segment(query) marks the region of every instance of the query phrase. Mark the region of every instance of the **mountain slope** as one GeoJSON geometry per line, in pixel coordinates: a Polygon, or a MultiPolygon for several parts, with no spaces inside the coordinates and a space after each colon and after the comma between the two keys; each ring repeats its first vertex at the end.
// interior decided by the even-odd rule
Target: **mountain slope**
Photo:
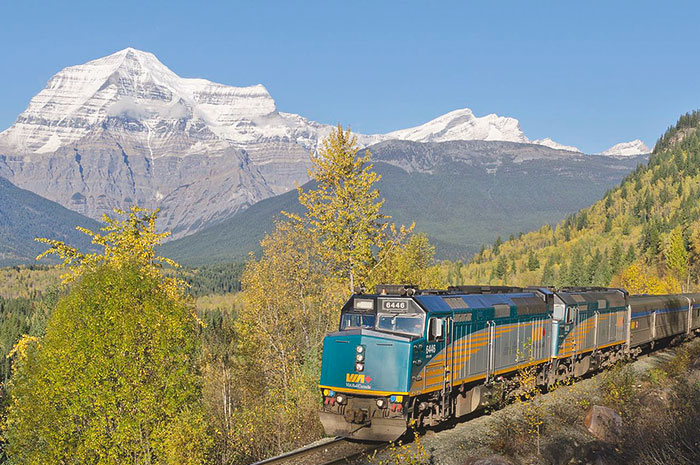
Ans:
{"type": "Polygon", "coordinates": [[[88,237],[74,228],[79,225],[94,230],[100,229],[100,224],[92,220],[26,190],[18,188],[5,179],[0,177],[0,266],[7,266],[22,263],[35,263],[35,257],[46,249],[46,245],[35,242],[34,237],[43,237],[61,240],[82,250],[93,248],[88,237]]]}
{"type": "MultiPolygon", "coordinates": [[[[379,186],[381,194],[386,200],[384,210],[396,223],[407,224],[415,221],[417,230],[426,232],[436,246],[439,258],[466,258],[477,252],[480,245],[498,236],[531,230],[546,222],[554,222],[594,201],[636,167],[644,158],[621,159],[578,155],[537,145],[490,141],[471,141],[432,143],[420,143],[404,141],[387,141],[370,147],[375,168],[382,176],[379,186]]],[[[256,250],[259,240],[273,228],[273,220],[282,210],[300,212],[296,192],[292,191],[263,201],[213,227],[163,245],[160,252],[186,264],[197,265],[219,261],[246,259],[249,251],[256,250]]]]}
{"type": "Polygon", "coordinates": [[[591,207],[582,210],[560,222],[553,231],[547,224],[537,231],[492,247],[479,254],[462,271],[462,281],[477,283],[528,285],[595,285],[606,286],[629,265],[638,260],[640,269],[660,278],[675,280],[677,286],[697,281],[700,276],[700,147],[700,113],[695,112],[683,116],[657,143],[647,165],[642,165],[591,207]]]}
{"type": "MultiPolygon", "coordinates": [[[[200,79],[179,77],[150,53],[128,48],[111,55],[59,71],[34,98],[12,126],[0,134],[0,174],[15,184],[96,220],[114,208],[137,204],[143,207],[161,209],[160,229],[173,231],[173,237],[181,237],[217,223],[268,197],[283,193],[308,180],[309,154],[333,127],[297,115],[278,111],[274,100],[263,85],[236,87],[200,79]]],[[[499,140],[529,143],[516,119],[492,114],[477,118],[469,109],[460,109],[418,126],[385,134],[358,135],[360,145],[365,146],[393,139],[402,139],[420,142],[439,142],[461,140],[499,140]]],[[[579,151],[546,138],[532,142],[559,149],[579,151]]]]}

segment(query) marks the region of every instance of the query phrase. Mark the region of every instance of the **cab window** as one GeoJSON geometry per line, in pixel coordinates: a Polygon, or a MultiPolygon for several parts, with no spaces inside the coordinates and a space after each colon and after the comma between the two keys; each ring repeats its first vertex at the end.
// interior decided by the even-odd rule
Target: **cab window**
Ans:
{"type": "Polygon", "coordinates": [[[374,328],[376,319],[376,315],[367,313],[342,313],[340,329],[345,330],[361,328],[374,328]]]}
{"type": "Polygon", "coordinates": [[[415,335],[421,335],[423,331],[423,314],[385,313],[378,314],[377,329],[395,332],[404,333],[415,335]]]}

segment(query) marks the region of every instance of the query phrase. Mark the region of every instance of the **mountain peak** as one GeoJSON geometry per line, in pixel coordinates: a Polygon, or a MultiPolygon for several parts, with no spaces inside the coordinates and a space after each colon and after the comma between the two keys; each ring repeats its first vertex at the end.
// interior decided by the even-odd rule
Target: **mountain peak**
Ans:
{"type": "Polygon", "coordinates": [[[651,153],[651,151],[640,139],[627,142],[619,143],[600,153],[600,155],[615,156],[633,156],[651,153]]]}
{"type": "Polygon", "coordinates": [[[134,136],[151,139],[151,127],[175,124],[179,120],[193,121],[196,126],[206,126],[210,131],[199,129],[191,134],[202,134],[209,138],[215,135],[235,142],[239,139],[246,141],[260,137],[248,127],[251,120],[276,114],[275,102],[263,85],[243,87],[226,86],[203,79],[181,78],[161,62],[154,54],[129,47],[112,54],[86,63],[65,68],[51,77],[46,87],[35,96],[13,126],[0,134],[0,143],[22,153],[46,153],[75,142],[112,117],[138,121],[146,125],[147,132],[142,131],[134,136]]]}
{"type": "Polygon", "coordinates": [[[547,137],[547,138],[535,140],[531,142],[534,144],[541,145],[560,150],[564,150],[569,151],[581,153],[581,150],[574,146],[569,146],[561,144],[547,137]]]}

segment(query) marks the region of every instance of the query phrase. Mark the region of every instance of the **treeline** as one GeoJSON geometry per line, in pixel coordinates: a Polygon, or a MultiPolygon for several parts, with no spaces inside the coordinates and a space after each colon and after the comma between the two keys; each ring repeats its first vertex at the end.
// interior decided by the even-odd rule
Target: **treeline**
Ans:
{"type": "Polygon", "coordinates": [[[246,263],[236,262],[200,266],[196,268],[184,268],[180,270],[178,274],[189,286],[189,291],[192,296],[197,297],[213,294],[225,294],[237,292],[241,291],[241,279],[246,263]]]}
{"type": "Polygon", "coordinates": [[[698,111],[685,115],[659,139],[647,165],[641,165],[623,180],[621,185],[608,191],[602,200],[590,207],[568,217],[553,228],[547,224],[537,231],[502,241],[499,237],[491,247],[485,248],[461,269],[460,278],[466,282],[472,282],[525,285],[615,285],[629,287],[632,292],[675,292],[696,287],[700,279],[700,171],[700,136],[697,129],[700,119],[698,111]]]}
{"type": "Polygon", "coordinates": [[[39,336],[44,333],[51,310],[58,299],[58,289],[40,295],[36,295],[32,298],[21,297],[8,299],[0,297],[0,356],[2,360],[0,367],[0,378],[3,382],[3,391],[10,376],[10,355],[15,345],[23,335],[39,336]]]}

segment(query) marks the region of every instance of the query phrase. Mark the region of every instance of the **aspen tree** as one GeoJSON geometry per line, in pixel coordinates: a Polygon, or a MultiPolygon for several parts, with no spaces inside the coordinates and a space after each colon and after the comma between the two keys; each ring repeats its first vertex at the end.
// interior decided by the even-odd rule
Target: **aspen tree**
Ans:
{"type": "Polygon", "coordinates": [[[374,249],[384,247],[387,240],[387,217],[380,212],[384,202],[375,186],[382,176],[372,170],[371,155],[368,150],[358,156],[357,138],[339,124],[322,142],[317,156],[311,158],[312,168],[307,172],[316,183],[316,188],[305,191],[298,187],[300,203],[307,209],[306,217],[310,231],[322,240],[324,259],[333,264],[336,273],[348,282],[351,293],[359,279],[366,277],[377,261],[373,253],[374,249]]]}

